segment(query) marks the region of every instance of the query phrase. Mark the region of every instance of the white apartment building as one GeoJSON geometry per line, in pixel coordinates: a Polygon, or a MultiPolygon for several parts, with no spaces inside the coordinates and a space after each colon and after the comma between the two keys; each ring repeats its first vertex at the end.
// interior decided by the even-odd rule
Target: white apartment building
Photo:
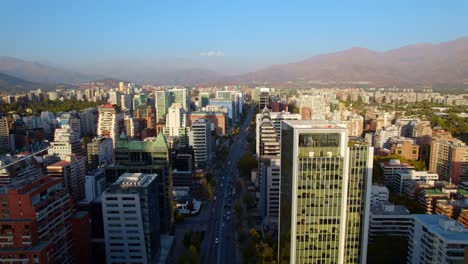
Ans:
{"type": "Polygon", "coordinates": [[[207,119],[198,119],[192,123],[191,131],[189,133],[189,143],[192,147],[193,145],[195,163],[198,167],[203,168],[208,164],[211,159],[212,153],[211,126],[211,122],[207,119]]]}
{"type": "Polygon", "coordinates": [[[453,220],[444,215],[435,215],[419,214],[414,216],[414,224],[410,231],[407,261],[408,264],[422,263],[433,264],[441,264],[464,263],[465,252],[468,247],[468,229],[464,227],[455,220],[453,220]]]}
{"type": "Polygon", "coordinates": [[[404,190],[405,183],[414,180],[421,182],[433,181],[437,181],[439,178],[438,174],[425,171],[416,171],[412,169],[410,170],[406,170],[396,171],[394,175],[393,180],[392,189],[399,194],[403,194],[404,190]]]}
{"type": "Polygon", "coordinates": [[[124,173],[101,195],[106,252],[106,259],[108,264],[117,263],[154,263],[160,248],[160,243],[158,197],[157,175],[137,173],[124,173]]]}
{"type": "Polygon", "coordinates": [[[388,203],[389,196],[389,192],[388,188],[382,185],[372,185],[371,194],[371,198],[370,205],[371,203],[371,208],[380,206],[384,204],[388,203]]]}

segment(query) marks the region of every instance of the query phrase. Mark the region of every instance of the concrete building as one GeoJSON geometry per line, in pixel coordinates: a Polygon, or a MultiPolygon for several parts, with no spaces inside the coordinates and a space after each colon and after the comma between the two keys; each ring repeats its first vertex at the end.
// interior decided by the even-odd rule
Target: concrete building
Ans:
{"type": "Polygon", "coordinates": [[[121,104],[121,93],[118,91],[110,91],[109,94],[109,98],[108,103],[111,104],[120,106],[121,104]]]}
{"type": "Polygon", "coordinates": [[[468,246],[468,230],[454,220],[452,220],[442,215],[414,215],[414,224],[410,231],[409,240],[407,263],[430,263],[439,264],[462,263],[465,257],[468,246]]]}
{"type": "Polygon", "coordinates": [[[370,204],[371,208],[378,207],[388,203],[389,197],[389,191],[387,187],[380,185],[374,185],[376,184],[372,185],[371,194],[371,199],[370,204]]]}
{"type": "Polygon", "coordinates": [[[120,134],[123,130],[124,125],[123,123],[124,117],[119,106],[108,104],[104,104],[106,105],[101,105],[98,109],[99,114],[98,123],[97,135],[100,136],[111,138],[115,147],[116,143],[120,134]]]}
{"type": "Polygon", "coordinates": [[[353,115],[349,115],[347,118],[348,128],[348,132],[349,136],[357,137],[361,137],[363,133],[364,123],[364,119],[361,115],[355,114],[353,115]]]}
{"type": "Polygon", "coordinates": [[[280,179],[281,163],[279,155],[277,156],[268,156],[262,155],[259,160],[259,166],[258,170],[259,174],[259,180],[260,198],[259,205],[262,217],[266,223],[278,223],[279,219],[280,190],[280,179]]]}
{"type": "Polygon", "coordinates": [[[0,155],[5,154],[9,154],[11,150],[10,147],[10,139],[9,126],[9,122],[7,118],[6,117],[2,117],[1,119],[0,117],[0,155]]]}
{"type": "Polygon", "coordinates": [[[103,168],[98,168],[98,169],[88,172],[85,177],[85,202],[88,203],[92,201],[98,197],[105,191],[107,184],[106,185],[106,180],[105,169],[103,168]]]}
{"type": "Polygon", "coordinates": [[[369,240],[371,240],[377,236],[383,235],[388,236],[395,236],[408,237],[413,221],[412,216],[407,208],[403,206],[387,203],[375,207],[371,207],[370,215],[369,236],[369,240]]]}
{"type": "Polygon", "coordinates": [[[48,155],[57,155],[60,159],[65,160],[68,155],[74,155],[84,157],[86,154],[86,152],[82,146],[80,139],[80,135],[73,130],[67,125],[65,125],[61,128],[56,128],[54,136],[54,140],[51,144],[51,146],[48,150],[48,155]]]}
{"type": "MultiPolygon", "coordinates": [[[[73,252],[74,247],[71,227],[70,223],[73,211],[71,198],[64,187],[61,179],[45,176],[33,180],[27,179],[19,179],[9,184],[7,188],[1,188],[0,193],[2,220],[0,226],[0,235],[2,239],[2,248],[0,252],[0,259],[6,262],[15,263],[36,263],[40,264],[57,263],[74,263],[75,256],[73,252]]],[[[89,221],[87,225],[82,226],[83,233],[90,229],[89,221]]],[[[82,250],[81,254],[84,255],[90,252],[82,250]]]]}
{"type": "Polygon", "coordinates": [[[384,182],[386,186],[391,188],[393,185],[394,178],[397,171],[408,171],[414,169],[414,167],[406,163],[401,163],[400,160],[395,159],[391,159],[387,162],[382,162],[381,161],[380,166],[383,170],[384,182]]]}
{"type": "Polygon", "coordinates": [[[185,146],[179,147],[171,150],[171,156],[173,184],[173,188],[180,187],[184,188],[191,187],[193,183],[194,173],[195,168],[194,151],[192,146],[185,146]]]}
{"type": "Polygon", "coordinates": [[[405,170],[401,170],[403,171],[396,171],[393,178],[392,189],[392,190],[400,195],[404,193],[404,189],[405,183],[406,183],[413,180],[415,181],[424,182],[429,182],[436,181],[440,178],[439,177],[436,173],[432,173],[425,171],[405,170]]]}
{"type": "Polygon", "coordinates": [[[133,102],[132,95],[130,94],[123,94],[121,97],[121,106],[122,110],[127,111],[133,112],[132,111],[134,110],[133,106],[133,102]]]}
{"type": "Polygon", "coordinates": [[[47,174],[52,177],[62,178],[66,189],[70,195],[71,195],[75,202],[79,202],[85,198],[85,185],[86,165],[86,161],[85,157],[78,157],[74,155],[69,155],[62,160],[58,162],[51,165],[47,166],[47,174]]]}
{"type": "Polygon", "coordinates": [[[282,122],[281,141],[281,184],[278,263],[362,263],[366,263],[371,191],[372,163],[373,148],[365,146],[348,146],[348,130],[345,124],[325,121],[301,120],[303,121],[286,121],[282,122]]]}
{"type": "Polygon", "coordinates": [[[94,137],[91,142],[87,144],[87,171],[91,172],[95,170],[99,167],[106,164],[111,164],[113,157],[113,146],[112,139],[107,138],[103,137],[94,137]]]}
{"type": "Polygon", "coordinates": [[[218,135],[222,135],[226,134],[227,124],[227,119],[225,114],[221,112],[192,112],[192,113],[188,115],[188,122],[187,126],[189,126],[198,119],[203,118],[209,119],[211,123],[211,131],[213,131],[218,135]]]}
{"type": "Polygon", "coordinates": [[[159,134],[156,138],[147,138],[143,141],[131,141],[123,135],[116,145],[115,150],[114,163],[106,167],[106,176],[108,184],[116,181],[119,176],[127,172],[135,173],[158,174],[159,199],[159,203],[161,222],[161,228],[160,229],[162,233],[167,233],[171,230],[173,222],[172,173],[172,166],[170,159],[169,147],[163,135],[159,134]]]}
{"type": "MultiPolygon", "coordinates": [[[[281,139],[281,125],[283,121],[290,120],[300,120],[301,116],[298,114],[292,114],[288,112],[271,112],[268,110],[266,110],[261,113],[256,115],[256,135],[260,135],[260,124],[262,124],[262,119],[266,119],[266,115],[268,115],[268,119],[272,122],[279,140],[281,139]]],[[[260,149],[260,144],[259,137],[257,137],[256,142],[256,153],[259,153],[260,149]]]]}
{"type": "Polygon", "coordinates": [[[452,182],[457,184],[463,181],[468,181],[468,146],[461,141],[456,139],[448,140],[440,140],[436,139],[431,142],[430,153],[429,171],[439,174],[440,179],[452,182]]]}
{"type": "Polygon", "coordinates": [[[160,249],[159,211],[158,204],[158,196],[157,175],[152,174],[132,173],[123,173],[102,195],[102,206],[104,230],[106,249],[106,263],[155,263],[160,249]]]}
{"type": "Polygon", "coordinates": [[[82,136],[87,135],[91,136],[96,135],[97,131],[98,116],[98,112],[96,108],[89,108],[85,109],[79,113],[82,131],[82,136]]]}
{"type": "Polygon", "coordinates": [[[155,129],[157,120],[156,117],[156,112],[154,107],[150,105],[146,104],[142,104],[135,108],[134,116],[138,119],[143,121],[146,123],[145,127],[148,128],[155,129]]]}
{"type": "Polygon", "coordinates": [[[417,145],[413,143],[413,139],[406,138],[402,137],[394,137],[389,139],[387,143],[391,154],[397,154],[409,160],[418,160],[419,158],[419,153],[420,147],[417,145]]]}
{"type": "Polygon", "coordinates": [[[42,165],[32,154],[27,156],[13,156],[15,157],[7,156],[0,156],[0,188],[16,180],[22,180],[38,178],[42,177],[44,174],[42,165]]]}
{"type": "Polygon", "coordinates": [[[211,122],[207,119],[199,119],[192,123],[191,130],[189,133],[189,145],[193,146],[194,153],[194,157],[196,166],[200,168],[204,168],[208,165],[211,160],[213,150],[212,149],[211,124],[211,122]]]}
{"type": "Polygon", "coordinates": [[[187,126],[187,117],[186,113],[181,104],[175,103],[168,109],[166,120],[166,125],[163,129],[164,136],[172,141],[171,139],[174,138],[179,140],[179,144],[184,145],[188,145],[188,132],[189,130],[187,126]]]}
{"type": "Polygon", "coordinates": [[[271,119],[269,110],[265,107],[262,112],[260,120],[257,120],[256,127],[257,125],[257,134],[256,141],[257,149],[256,153],[258,157],[265,155],[271,156],[275,156],[280,154],[280,139],[277,132],[274,124],[271,119]]]}

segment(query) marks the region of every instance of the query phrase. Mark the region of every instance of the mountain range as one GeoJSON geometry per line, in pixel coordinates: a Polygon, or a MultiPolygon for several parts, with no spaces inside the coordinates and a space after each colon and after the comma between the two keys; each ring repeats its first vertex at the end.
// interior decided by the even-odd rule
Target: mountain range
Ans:
{"type": "Polygon", "coordinates": [[[0,83],[15,85],[12,77],[23,79],[27,82],[38,83],[56,83],[76,84],[81,82],[107,78],[124,79],[141,84],[146,83],[165,85],[191,85],[211,83],[216,84],[246,82],[278,82],[297,81],[331,83],[341,83],[364,82],[376,85],[422,85],[445,84],[458,84],[468,82],[468,37],[436,44],[419,44],[406,46],[382,52],[356,47],[342,51],[314,56],[298,62],[275,65],[249,73],[233,76],[227,76],[207,69],[194,67],[177,68],[160,65],[156,67],[140,64],[111,65],[94,69],[92,73],[83,73],[50,66],[36,62],[27,61],[9,57],[0,57],[0,72],[10,76],[0,75],[0,83]]]}

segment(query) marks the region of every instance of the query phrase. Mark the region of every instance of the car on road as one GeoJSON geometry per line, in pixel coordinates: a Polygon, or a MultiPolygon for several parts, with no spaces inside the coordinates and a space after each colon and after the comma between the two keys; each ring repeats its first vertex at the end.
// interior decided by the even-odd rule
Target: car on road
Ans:
{"type": "Polygon", "coordinates": [[[219,238],[217,236],[215,239],[215,244],[218,244],[219,242],[219,238]]]}

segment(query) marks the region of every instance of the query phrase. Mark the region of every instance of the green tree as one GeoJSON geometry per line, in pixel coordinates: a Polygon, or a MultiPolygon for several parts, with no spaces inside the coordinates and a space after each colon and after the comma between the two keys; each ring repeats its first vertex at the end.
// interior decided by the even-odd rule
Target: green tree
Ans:
{"type": "Polygon", "coordinates": [[[257,161],[253,155],[249,154],[245,154],[239,159],[237,163],[237,167],[241,175],[242,176],[246,178],[250,178],[250,174],[252,170],[253,169],[258,167],[258,165],[257,161]]]}

